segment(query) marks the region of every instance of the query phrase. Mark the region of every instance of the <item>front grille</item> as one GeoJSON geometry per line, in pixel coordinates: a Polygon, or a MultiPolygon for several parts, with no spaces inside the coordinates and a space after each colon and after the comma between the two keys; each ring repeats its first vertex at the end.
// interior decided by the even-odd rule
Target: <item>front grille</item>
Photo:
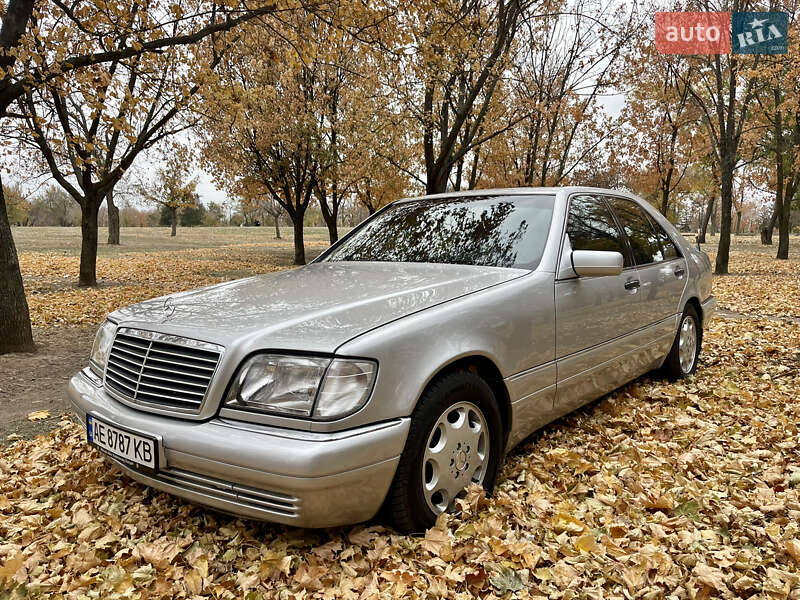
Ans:
{"type": "Polygon", "coordinates": [[[107,389],[133,402],[188,412],[198,412],[202,404],[221,355],[222,347],[193,339],[122,327],[117,333],[106,364],[105,383],[107,389]]]}

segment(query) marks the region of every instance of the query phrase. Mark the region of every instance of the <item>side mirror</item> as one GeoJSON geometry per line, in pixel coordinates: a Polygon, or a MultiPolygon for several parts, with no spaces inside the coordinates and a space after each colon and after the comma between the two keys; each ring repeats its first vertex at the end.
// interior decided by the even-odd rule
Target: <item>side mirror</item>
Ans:
{"type": "Polygon", "coordinates": [[[573,269],[578,276],[583,277],[593,277],[617,275],[622,274],[623,264],[623,257],[621,253],[612,251],[577,250],[572,252],[571,256],[573,269]]]}

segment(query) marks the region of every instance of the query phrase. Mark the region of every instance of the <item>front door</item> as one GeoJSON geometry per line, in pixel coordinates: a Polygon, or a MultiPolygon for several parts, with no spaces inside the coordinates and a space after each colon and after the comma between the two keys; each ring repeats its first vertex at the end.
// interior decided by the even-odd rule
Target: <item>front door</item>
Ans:
{"type": "Polygon", "coordinates": [[[605,200],[595,195],[577,195],[570,199],[565,237],[562,248],[562,265],[569,265],[569,253],[573,250],[593,250],[616,251],[622,253],[628,266],[619,276],[580,277],[562,268],[555,283],[557,383],[556,405],[557,412],[564,414],[593,399],[614,389],[636,375],[633,371],[632,354],[637,348],[636,331],[641,328],[643,316],[639,301],[639,279],[637,269],[633,265],[622,235],[605,200]]]}

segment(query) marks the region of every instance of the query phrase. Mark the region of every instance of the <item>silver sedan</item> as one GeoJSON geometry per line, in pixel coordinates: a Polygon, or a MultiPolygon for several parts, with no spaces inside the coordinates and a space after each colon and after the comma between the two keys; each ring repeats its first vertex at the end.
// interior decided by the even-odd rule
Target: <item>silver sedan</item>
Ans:
{"type": "Polygon", "coordinates": [[[451,509],[472,482],[492,491],[506,452],[533,431],[657,367],[669,378],[683,378],[695,373],[704,328],[714,308],[709,257],[692,247],[659,212],[629,193],[573,187],[488,190],[401,200],[380,210],[306,267],[212,286],[148,301],[113,312],[98,331],[88,366],[71,380],[68,394],[90,442],[135,480],[223,512],[308,527],[328,527],[371,519],[381,509],[400,531],[422,531],[441,513],[451,509]]]}

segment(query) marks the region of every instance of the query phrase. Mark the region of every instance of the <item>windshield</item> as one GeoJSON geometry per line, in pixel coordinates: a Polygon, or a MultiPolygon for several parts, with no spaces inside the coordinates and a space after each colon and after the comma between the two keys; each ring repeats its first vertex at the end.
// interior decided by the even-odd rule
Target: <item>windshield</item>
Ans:
{"type": "Polygon", "coordinates": [[[534,269],[540,261],[549,231],[554,201],[552,194],[531,196],[504,196],[462,197],[404,202],[391,206],[363,224],[331,251],[325,261],[421,262],[534,269]]]}

